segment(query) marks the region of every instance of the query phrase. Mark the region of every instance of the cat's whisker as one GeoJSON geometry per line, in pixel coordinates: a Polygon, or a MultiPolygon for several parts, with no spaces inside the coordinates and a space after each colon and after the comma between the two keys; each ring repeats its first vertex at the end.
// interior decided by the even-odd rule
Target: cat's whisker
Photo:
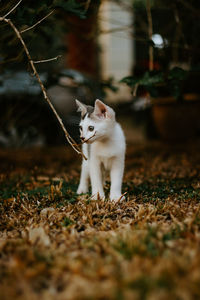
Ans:
{"type": "Polygon", "coordinates": [[[94,134],[94,135],[91,136],[91,137],[81,143],[83,144],[87,142],[91,139],[96,135],[96,130],[94,134]]]}

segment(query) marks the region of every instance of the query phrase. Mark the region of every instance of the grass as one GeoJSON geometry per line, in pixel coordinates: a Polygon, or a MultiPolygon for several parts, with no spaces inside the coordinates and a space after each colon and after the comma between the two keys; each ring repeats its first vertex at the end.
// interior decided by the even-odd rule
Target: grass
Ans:
{"type": "MultiPolygon", "coordinates": [[[[14,160],[11,152],[0,151],[0,160],[4,159],[4,168],[0,170],[0,300],[21,299],[93,299],[196,299],[200,299],[200,261],[199,257],[200,213],[200,151],[193,147],[181,148],[166,148],[161,145],[149,145],[143,146],[128,147],[127,161],[123,189],[127,194],[126,200],[118,204],[111,203],[108,199],[95,201],[90,199],[90,194],[76,195],[80,167],[80,163],[70,150],[48,149],[48,154],[44,151],[29,150],[28,154],[17,151],[15,168],[7,172],[5,161],[14,160]]],[[[109,183],[106,183],[106,194],[109,190],[109,183]]]]}

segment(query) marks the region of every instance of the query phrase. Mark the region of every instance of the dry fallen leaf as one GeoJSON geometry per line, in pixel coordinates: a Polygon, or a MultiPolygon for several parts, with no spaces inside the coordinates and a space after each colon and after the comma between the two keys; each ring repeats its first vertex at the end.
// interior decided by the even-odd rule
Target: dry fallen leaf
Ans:
{"type": "MultiPolygon", "coordinates": [[[[79,180],[80,163],[68,148],[51,148],[46,151],[37,149],[11,152],[0,149],[0,199],[5,200],[0,202],[0,297],[4,300],[23,300],[30,299],[51,300],[103,299],[184,299],[200,299],[200,258],[199,254],[200,232],[200,190],[199,186],[200,162],[199,146],[184,145],[184,149],[175,146],[171,148],[153,143],[145,145],[129,145],[127,151],[127,159],[123,190],[126,195],[126,200],[115,204],[107,200],[92,201],[89,194],[77,196],[75,192],[79,180]],[[13,165],[12,171],[9,167],[11,161],[13,165]]],[[[106,183],[106,195],[109,191],[109,184],[106,183]]]]}
{"type": "Polygon", "coordinates": [[[51,214],[55,212],[55,209],[53,207],[50,207],[42,209],[40,213],[42,215],[40,216],[46,217],[51,214]]]}
{"type": "Polygon", "coordinates": [[[36,243],[43,246],[48,246],[50,245],[50,241],[49,237],[45,232],[44,228],[42,227],[37,227],[35,228],[30,228],[29,231],[29,240],[32,244],[36,244],[36,243]]]}

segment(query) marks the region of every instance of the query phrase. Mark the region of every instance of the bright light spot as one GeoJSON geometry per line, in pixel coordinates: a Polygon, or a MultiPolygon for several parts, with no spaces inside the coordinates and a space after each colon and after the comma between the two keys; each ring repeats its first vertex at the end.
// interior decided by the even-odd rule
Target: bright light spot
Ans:
{"type": "Polygon", "coordinates": [[[164,41],[161,35],[159,34],[153,34],[152,36],[152,40],[154,43],[155,47],[159,48],[163,48],[164,46],[164,41]]]}

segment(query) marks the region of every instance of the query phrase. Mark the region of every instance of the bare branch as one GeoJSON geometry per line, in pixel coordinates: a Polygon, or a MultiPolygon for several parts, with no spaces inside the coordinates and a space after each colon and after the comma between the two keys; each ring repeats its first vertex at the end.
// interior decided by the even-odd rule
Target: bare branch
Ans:
{"type": "Polygon", "coordinates": [[[57,59],[62,57],[62,55],[59,55],[53,58],[43,60],[37,61],[33,61],[34,64],[44,63],[52,61],[57,60],[57,59]]]}
{"type": "MultiPolygon", "coordinates": [[[[150,0],[146,0],[146,7],[148,22],[148,32],[149,40],[151,40],[152,39],[153,31],[152,16],[151,11],[151,7],[150,0]]],[[[151,44],[149,47],[149,70],[152,71],[153,69],[153,47],[151,44]]]]}
{"type": "Polygon", "coordinates": [[[136,83],[136,84],[133,90],[132,89],[132,93],[133,97],[136,97],[138,88],[139,88],[139,83],[136,83]]]}
{"type": "Polygon", "coordinates": [[[29,51],[19,31],[16,27],[11,20],[4,17],[0,17],[0,21],[3,21],[10,25],[10,26],[13,30],[20,41],[23,47],[30,64],[31,67],[33,71],[33,73],[37,79],[38,82],[41,88],[44,98],[47,102],[55,115],[59,123],[65,134],[65,136],[67,140],[71,146],[78,154],[82,155],[83,158],[87,160],[87,159],[80,148],[79,147],[71,136],[70,136],[65,127],[62,120],[58,114],[56,110],[50,100],[47,94],[47,92],[43,84],[32,59],[29,51]]]}
{"type": "Polygon", "coordinates": [[[178,0],[178,2],[179,2],[189,10],[196,16],[199,17],[200,15],[200,10],[190,4],[189,1],[182,0],[178,0]]]}
{"type": "Polygon", "coordinates": [[[50,15],[54,13],[55,10],[52,11],[48,14],[33,25],[25,29],[20,31],[21,34],[28,31],[32,29],[42,22],[44,20],[50,16],[50,15]]]}
{"type": "Polygon", "coordinates": [[[91,1],[92,0],[87,0],[85,6],[85,12],[87,12],[89,8],[91,1]]]}
{"type": "Polygon", "coordinates": [[[126,31],[131,30],[131,26],[125,26],[121,27],[113,28],[106,30],[101,30],[100,29],[99,34],[108,34],[117,32],[122,31],[126,31]]]}
{"type": "Polygon", "coordinates": [[[7,17],[8,17],[8,15],[12,13],[19,5],[22,1],[23,0],[21,0],[7,13],[5,13],[7,14],[2,17],[3,19],[7,17]]]}

